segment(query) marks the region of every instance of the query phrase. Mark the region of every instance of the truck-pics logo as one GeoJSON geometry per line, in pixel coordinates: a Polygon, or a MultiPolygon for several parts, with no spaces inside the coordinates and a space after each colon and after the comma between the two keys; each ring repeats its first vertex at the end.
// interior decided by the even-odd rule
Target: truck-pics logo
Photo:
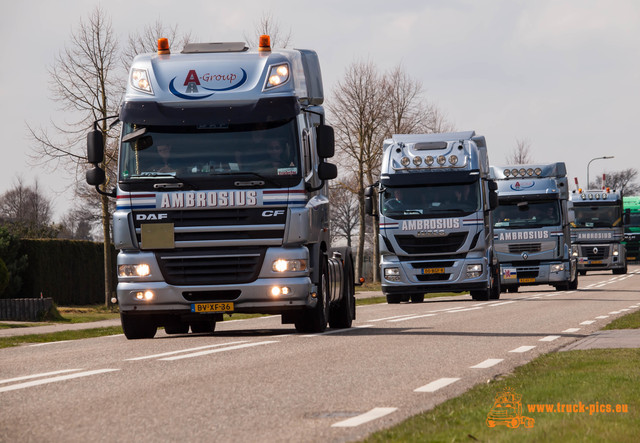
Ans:
{"type": "Polygon", "coordinates": [[[533,428],[535,422],[535,418],[526,417],[522,415],[523,410],[522,403],[522,395],[516,393],[513,388],[505,388],[504,391],[498,393],[494,398],[494,402],[492,407],[486,418],[486,425],[492,428],[499,425],[503,425],[512,428],[517,428],[522,425],[527,428],[533,428]]]}
{"type": "Polygon", "coordinates": [[[444,219],[439,218],[439,219],[408,220],[402,221],[401,231],[413,231],[417,230],[422,231],[430,231],[446,229],[454,229],[460,227],[460,219],[457,218],[453,219],[444,219]]]}
{"type": "Polygon", "coordinates": [[[175,84],[177,77],[175,77],[170,81],[169,88],[172,94],[182,99],[195,100],[203,99],[209,97],[216,92],[227,91],[235,89],[239,87],[245,83],[247,79],[247,74],[245,70],[241,68],[239,73],[228,72],[213,73],[207,72],[199,76],[195,69],[189,70],[181,87],[182,92],[178,91],[175,84]],[[204,95],[194,95],[201,93],[200,89],[206,90],[204,95]],[[206,91],[213,91],[207,94],[206,91]]]}
{"type": "Polygon", "coordinates": [[[520,180],[511,185],[510,186],[511,190],[518,191],[526,189],[531,188],[535,185],[535,181],[524,181],[520,180]]]}

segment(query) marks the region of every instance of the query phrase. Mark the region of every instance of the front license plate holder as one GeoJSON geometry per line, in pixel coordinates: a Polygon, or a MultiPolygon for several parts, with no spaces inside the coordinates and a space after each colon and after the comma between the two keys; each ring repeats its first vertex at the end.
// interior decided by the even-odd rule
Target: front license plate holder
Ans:
{"type": "Polygon", "coordinates": [[[217,313],[234,312],[234,303],[230,302],[211,302],[209,303],[195,303],[191,305],[191,312],[196,313],[217,313]]]}
{"type": "Polygon", "coordinates": [[[439,267],[437,268],[423,268],[422,271],[422,275],[439,274],[444,274],[445,272],[445,268],[443,267],[439,267]]]}

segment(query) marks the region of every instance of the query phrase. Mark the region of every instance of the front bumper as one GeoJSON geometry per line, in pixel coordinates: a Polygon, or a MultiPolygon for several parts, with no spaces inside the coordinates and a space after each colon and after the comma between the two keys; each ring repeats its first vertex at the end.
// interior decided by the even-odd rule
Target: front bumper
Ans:
{"type": "Polygon", "coordinates": [[[515,286],[548,284],[553,285],[569,282],[571,279],[570,262],[552,262],[550,263],[542,263],[538,265],[527,266],[518,264],[516,265],[505,263],[500,263],[500,278],[501,284],[506,286],[513,285],[515,286]],[[557,267],[562,264],[563,269],[559,271],[551,271],[552,267],[557,267]]]}

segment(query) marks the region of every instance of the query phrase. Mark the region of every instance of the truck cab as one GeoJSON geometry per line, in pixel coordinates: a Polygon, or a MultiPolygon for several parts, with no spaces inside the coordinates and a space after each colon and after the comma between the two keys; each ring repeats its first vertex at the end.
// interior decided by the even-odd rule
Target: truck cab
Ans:
{"type": "Polygon", "coordinates": [[[615,274],[627,274],[626,248],[623,243],[624,237],[624,225],[629,222],[629,214],[624,213],[621,193],[611,189],[591,190],[578,189],[570,194],[570,199],[572,203],[575,215],[575,220],[571,227],[572,245],[572,255],[577,258],[579,274],[584,275],[589,271],[604,270],[611,270],[615,274]]]}
{"type": "MultiPolygon", "coordinates": [[[[312,50],[272,50],[268,36],[262,36],[258,48],[249,48],[242,42],[188,44],[180,53],[171,54],[165,42],[159,41],[158,53],[138,55],[133,61],[119,118],[122,123],[116,188],[109,194],[116,198],[116,209],[113,215],[113,241],[119,251],[117,296],[126,338],[151,338],[162,325],[167,333],[211,332],[224,313],[262,313],[281,314],[283,323],[294,323],[299,331],[323,332],[328,322],[334,327],[349,327],[355,315],[354,282],[351,252],[348,248],[332,249],[330,244],[328,187],[327,180],[337,177],[337,167],[326,160],[334,155],[333,129],[324,124],[323,91],[318,55],[312,50]]],[[[103,160],[101,131],[94,130],[89,136],[89,161],[97,166],[86,173],[88,183],[97,186],[104,182],[104,173],[97,165],[103,160]]]]}
{"type": "Polygon", "coordinates": [[[379,217],[382,291],[390,304],[403,301],[422,302],[425,293],[440,292],[469,292],[475,300],[499,299],[499,266],[493,250],[493,229],[490,214],[497,201],[494,182],[489,179],[489,165],[485,138],[469,131],[456,133],[396,135],[384,142],[380,181],[366,191],[367,213],[379,217]]]}
{"type": "Polygon", "coordinates": [[[499,205],[493,213],[494,231],[494,248],[500,262],[501,288],[506,291],[517,292],[519,286],[549,284],[560,290],[577,289],[578,283],[577,261],[571,254],[569,194],[565,163],[560,162],[549,164],[492,166],[492,177],[497,181],[499,205]]]}

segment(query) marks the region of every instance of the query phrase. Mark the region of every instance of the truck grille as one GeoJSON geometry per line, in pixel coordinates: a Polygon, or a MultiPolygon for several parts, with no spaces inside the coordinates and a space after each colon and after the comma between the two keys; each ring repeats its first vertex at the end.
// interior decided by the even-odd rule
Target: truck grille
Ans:
{"type": "Polygon", "coordinates": [[[581,256],[586,257],[590,260],[599,260],[604,259],[609,257],[609,246],[603,245],[593,245],[589,246],[581,246],[581,256]]]}
{"type": "Polygon", "coordinates": [[[419,238],[409,235],[396,235],[395,238],[402,250],[409,254],[431,254],[450,253],[458,251],[465,243],[467,236],[467,232],[453,233],[443,237],[433,237],[419,238]]]}
{"type": "Polygon", "coordinates": [[[519,244],[509,244],[509,252],[518,254],[524,252],[541,252],[541,243],[521,243],[519,244]]]}
{"type": "Polygon", "coordinates": [[[263,262],[266,248],[231,248],[185,249],[156,252],[156,257],[166,282],[173,285],[201,285],[234,284],[248,283],[256,279],[263,262]]]}

